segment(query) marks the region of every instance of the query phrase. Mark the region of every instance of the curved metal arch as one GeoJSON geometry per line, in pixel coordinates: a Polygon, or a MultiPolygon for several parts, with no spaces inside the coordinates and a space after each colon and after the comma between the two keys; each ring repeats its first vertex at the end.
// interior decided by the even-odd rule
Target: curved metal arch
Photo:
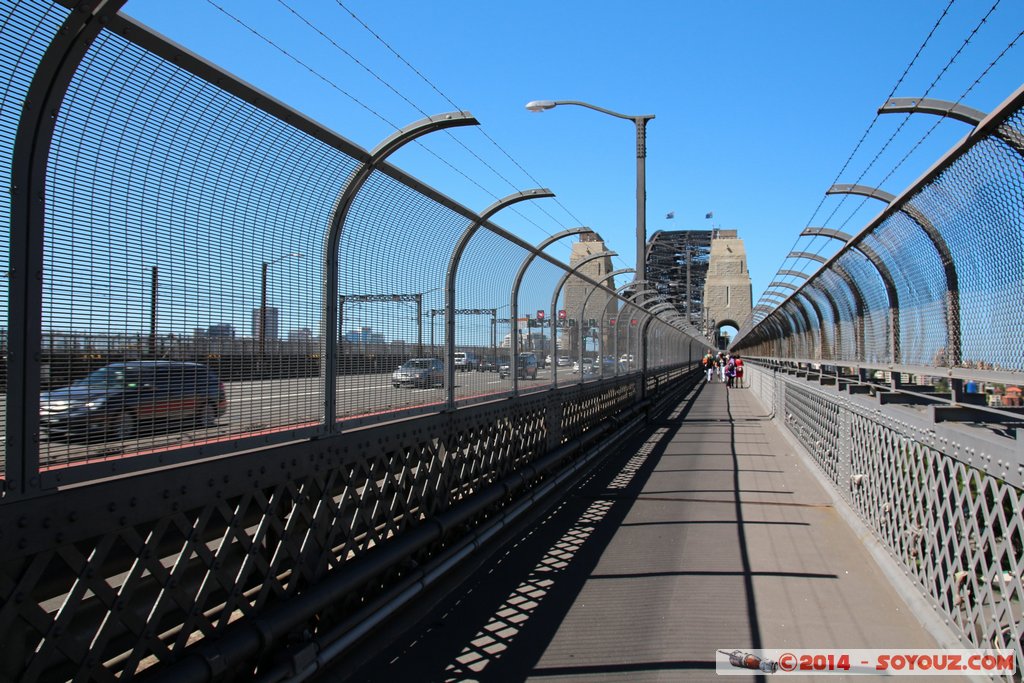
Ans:
{"type": "MultiPolygon", "coordinates": [[[[788,301],[796,311],[792,310],[789,306],[780,306],[778,310],[780,316],[785,318],[791,331],[788,344],[788,355],[791,357],[797,357],[796,346],[806,341],[800,338],[804,335],[811,335],[812,326],[807,313],[806,308],[802,303],[798,303],[797,299],[793,298],[788,301]]],[[[813,343],[813,335],[811,340],[813,343]]]]}
{"type": "MultiPolygon", "coordinates": [[[[838,358],[842,347],[843,337],[841,324],[842,320],[841,310],[835,297],[831,291],[826,287],[819,283],[818,278],[814,281],[808,284],[808,288],[814,289],[821,293],[827,301],[832,312],[833,318],[834,335],[833,340],[833,347],[830,354],[829,360],[834,360],[838,358]]],[[[823,327],[821,331],[822,343],[821,341],[822,355],[824,358],[824,352],[825,340],[823,327]]]]}
{"type": "MultiPolygon", "coordinates": [[[[883,260],[875,250],[861,240],[851,248],[865,256],[878,273],[882,280],[887,294],[889,308],[888,315],[890,334],[889,346],[893,363],[901,363],[900,342],[900,320],[899,293],[891,272],[883,260]]],[[[851,239],[843,233],[842,236],[826,235],[847,242],[851,239]]]]}
{"type": "Polygon", "coordinates": [[[358,167],[353,170],[335,204],[324,242],[323,258],[324,262],[322,307],[321,354],[324,409],[324,429],[331,432],[336,428],[335,421],[337,397],[336,386],[336,375],[338,347],[335,341],[340,334],[339,326],[338,273],[340,264],[339,248],[344,225],[355,199],[378,165],[403,145],[431,132],[454,127],[479,124],[470,113],[461,111],[443,114],[419,120],[387,137],[371,151],[358,167]]]}
{"type": "MultiPolygon", "coordinates": [[[[605,283],[612,280],[617,276],[629,272],[635,272],[635,268],[622,268],[608,273],[601,277],[599,281],[606,287],[605,283]]],[[[584,298],[581,311],[581,315],[585,315],[591,296],[600,288],[596,287],[591,287],[584,298]]],[[[600,319],[603,322],[607,316],[607,305],[613,301],[618,301],[613,296],[609,296],[608,301],[605,305],[603,313],[600,319]]],[[[581,344],[580,351],[580,357],[582,357],[584,347],[583,336],[581,332],[580,339],[581,344]]],[[[600,375],[603,379],[604,373],[604,364],[600,363],[600,375]]],[[[613,291],[609,288],[606,290],[610,293],[613,291]]],[[[557,358],[557,349],[555,349],[555,355],[557,358]]],[[[601,327],[603,332],[603,324],[601,327]]]]}
{"type": "Polygon", "coordinates": [[[864,297],[856,281],[844,267],[837,263],[831,268],[844,282],[850,290],[854,298],[856,321],[853,320],[855,345],[856,361],[863,361],[865,357],[865,327],[866,307],[864,297]]]}
{"type": "Polygon", "coordinates": [[[957,103],[938,99],[900,97],[902,98],[890,98],[877,110],[877,114],[898,113],[925,113],[953,119],[976,126],[982,122],[987,115],[985,112],[957,103]]]}
{"type": "Polygon", "coordinates": [[[768,284],[766,289],[777,287],[787,288],[793,290],[794,290],[799,288],[791,283],[777,281],[773,281],[768,284]]]}
{"type": "Polygon", "coordinates": [[[798,277],[802,279],[809,279],[810,275],[807,274],[800,271],[788,270],[780,270],[777,274],[784,277],[787,276],[798,277]]]}
{"type": "Polygon", "coordinates": [[[8,453],[5,478],[9,494],[14,496],[40,488],[38,431],[41,368],[42,324],[45,243],[47,171],[54,133],[65,96],[85,56],[102,30],[124,4],[126,0],[87,0],[69,14],[41,57],[24,100],[14,139],[9,182],[10,193],[8,329],[20,332],[9,336],[9,357],[17,360],[8,365],[6,449],[8,453]]]}
{"type": "MultiPolygon", "coordinates": [[[[825,359],[825,321],[817,302],[810,296],[806,290],[801,290],[794,294],[791,300],[806,322],[809,334],[813,327],[809,317],[805,306],[796,306],[797,298],[802,298],[809,304],[817,318],[818,322],[817,329],[818,334],[817,357],[821,359],[825,359]]],[[[812,284],[808,284],[808,289],[815,289],[820,292],[824,291],[812,284]]],[[[813,335],[811,335],[811,343],[812,354],[807,354],[813,357],[813,335]]],[[[829,301],[831,307],[835,303],[826,295],[829,301]]],[[[830,351],[829,356],[833,355],[830,351]]]]}
{"type": "MultiPolygon", "coordinates": [[[[931,242],[936,251],[943,268],[946,281],[946,319],[947,329],[946,362],[948,367],[958,366],[962,359],[960,323],[960,306],[958,276],[955,262],[948,245],[941,233],[920,209],[913,204],[912,200],[907,200],[897,207],[897,211],[904,213],[919,226],[931,242]]],[[[826,194],[857,194],[880,200],[892,205],[896,196],[882,190],[861,185],[846,185],[836,184],[826,194]]]]}
{"type": "MultiPolygon", "coordinates": [[[[818,263],[825,263],[828,259],[817,254],[809,252],[805,252],[791,251],[787,256],[787,258],[802,259],[812,260],[818,263]]],[[[802,232],[801,235],[806,234],[802,232]]]]}
{"type": "Polygon", "coordinates": [[[847,242],[851,240],[853,236],[847,233],[841,231],[823,227],[807,227],[799,234],[802,236],[823,236],[847,242]]]}
{"type": "MultiPolygon", "coordinates": [[[[519,341],[515,326],[519,316],[518,299],[522,280],[529,267],[538,254],[555,242],[570,236],[594,232],[589,227],[581,226],[566,229],[548,237],[537,244],[534,251],[530,251],[521,264],[513,281],[510,298],[510,317],[512,329],[510,336],[510,365],[515,365],[518,361],[519,341]]],[[[513,366],[511,374],[513,384],[512,389],[514,395],[518,393],[519,380],[518,373],[513,366]]]]}
{"type": "MultiPolygon", "coordinates": [[[[574,266],[565,272],[556,285],[553,291],[550,309],[550,327],[553,344],[557,354],[557,344],[553,341],[557,339],[557,302],[564,284],[585,265],[600,258],[610,258],[618,255],[617,252],[605,250],[588,256],[580,261],[574,266]]],[[[552,365],[552,386],[557,388],[557,362],[552,365]]],[[[513,365],[512,372],[517,372],[517,368],[513,365]]]]}
{"type": "MultiPolygon", "coordinates": [[[[445,365],[447,404],[451,409],[455,404],[455,369],[453,360],[455,351],[456,302],[455,283],[461,258],[473,235],[497,212],[514,204],[529,200],[553,197],[554,193],[545,188],[536,188],[511,194],[494,202],[480,213],[478,217],[468,225],[456,243],[449,260],[445,283],[445,345],[446,361],[445,365]]],[[[512,357],[511,362],[515,363],[516,359],[512,357]]],[[[514,366],[511,371],[516,372],[514,366]]]]}

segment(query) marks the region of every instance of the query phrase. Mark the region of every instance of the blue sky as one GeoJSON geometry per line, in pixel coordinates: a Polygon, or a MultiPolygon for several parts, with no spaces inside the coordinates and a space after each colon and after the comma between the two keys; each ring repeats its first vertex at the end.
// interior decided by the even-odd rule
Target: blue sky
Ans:
{"type": "Polygon", "coordinates": [[[833,181],[877,185],[898,194],[969,130],[965,124],[922,116],[880,116],[854,156],[849,158],[883,103],[947,7],[948,11],[894,94],[954,100],[989,112],[1022,84],[1024,40],[999,57],[1024,28],[1024,4],[1016,0],[809,2],[680,2],[526,1],[514,2],[445,1],[430,3],[335,0],[216,0],[217,4],[326,78],[333,86],[266,43],[206,0],[129,0],[125,12],[364,147],[371,148],[399,126],[455,107],[471,111],[483,126],[452,132],[472,153],[442,134],[426,138],[423,144],[457,169],[458,173],[415,144],[401,150],[391,161],[463,204],[479,211],[500,196],[538,185],[552,188],[558,199],[524,203],[497,216],[497,223],[533,243],[562,228],[583,224],[595,229],[619,255],[616,268],[634,264],[634,131],[631,123],[572,106],[532,115],[522,105],[533,99],[579,99],[628,114],[656,114],[648,129],[648,231],[712,227],[704,215],[710,211],[716,226],[738,230],[746,245],[756,298],[793,249],[831,254],[836,245],[823,238],[797,240],[798,231],[811,224],[858,232],[881,208],[876,202],[822,196],[833,181]],[[430,81],[426,83],[344,9],[349,9],[430,81]],[[978,84],[971,86],[998,56],[998,62],[978,84]],[[306,25],[298,15],[316,25],[330,41],[306,25]],[[900,124],[903,130],[881,152],[900,124]]]}

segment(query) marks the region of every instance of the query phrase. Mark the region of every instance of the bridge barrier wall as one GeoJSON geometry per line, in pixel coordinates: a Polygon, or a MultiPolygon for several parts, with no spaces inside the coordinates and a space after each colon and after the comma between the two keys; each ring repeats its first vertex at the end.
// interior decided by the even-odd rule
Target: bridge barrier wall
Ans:
{"type": "MultiPolygon", "coordinates": [[[[654,296],[580,273],[492,222],[490,209],[475,213],[386,162],[394,137],[368,151],[120,14],[123,0],[0,0],[0,172],[10,180],[11,203],[0,203],[0,257],[9,276],[0,281],[7,331],[0,334],[6,378],[0,504],[0,678],[7,680],[128,680],[140,675],[182,681],[252,674],[303,651],[303,643],[386,596],[489,521],[563,475],[595,441],[636,420],[691,379],[708,343],[654,296]],[[201,363],[219,374],[212,391],[195,379],[162,384],[125,371],[73,392],[58,387],[113,361],[179,370],[181,361],[201,363]],[[577,349],[596,360],[593,373],[517,362],[500,368],[514,344],[540,358],[577,349]],[[434,370],[407,387],[391,372],[409,358],[424,358],[434,370]],[[452,373],[459,350],[490,360],[489,371],[452,373]],[[586,293],[590,306],[559,320],[567,289],[586,293]],[[517,267],[532,258],[517,289],[517,267]],[[527,326],[543,310],[545,327],[527,326]]],[[[426,131],[472,120],[463,111],[421,121],[426,131]]]]}
{"type": "Polygon", "coordinates": [[[1013,649],[1019,661],[1024,661],[1024,463],[1022,441],[982,426],[935,424],[919,406],[880,406],[876,401],[756,363],[747,363],[750,387],[778,423],[798,441],[838,495],[845,501],[965,647],[1013,649]]]}

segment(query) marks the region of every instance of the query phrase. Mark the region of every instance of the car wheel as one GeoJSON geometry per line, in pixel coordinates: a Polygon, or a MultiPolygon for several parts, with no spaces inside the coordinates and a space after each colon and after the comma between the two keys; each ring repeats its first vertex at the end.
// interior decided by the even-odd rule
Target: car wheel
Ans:
{"type": "Polygon", "coordinates": [[[204,427],[211,427],[215,426],[219,417],[219,412],[216,403],[207,402],[199,415],[199,426],[204,427]]]}
{"type": "Polygon", "coordinates": [[[138,434],[138,422],[136,416],[131,411],[126,411],[120,416],[115,425],[114,434],[117,439],[122,440],[133,438],[138,434]]]}

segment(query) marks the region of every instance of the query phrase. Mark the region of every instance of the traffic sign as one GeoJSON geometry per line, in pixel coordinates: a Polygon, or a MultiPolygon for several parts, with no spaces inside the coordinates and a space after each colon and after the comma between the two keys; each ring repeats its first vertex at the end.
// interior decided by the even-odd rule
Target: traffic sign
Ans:
{"type": "Polygon", "coordinates": [[[545,316],[545,311],[543,310],[538,310],[536,314],[536,316],[537,320],[542,321],[544,320],[545,316]]]}
{"type": "Polygon", "coordinates": [[[562,309],[558,311],[558,319],[561,320],[566,320],[567,318],[567,313],[565,309],[562,309]]]}

